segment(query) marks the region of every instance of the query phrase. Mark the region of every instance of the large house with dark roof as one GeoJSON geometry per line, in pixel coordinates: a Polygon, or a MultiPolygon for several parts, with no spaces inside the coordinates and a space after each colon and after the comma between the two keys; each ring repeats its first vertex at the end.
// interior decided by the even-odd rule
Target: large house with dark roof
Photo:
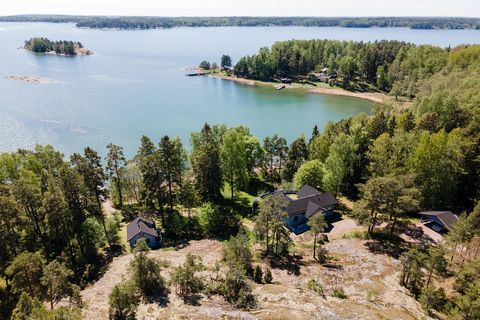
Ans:
{"type": "Polygon", "coordinates": [[[134,248],[138,239],[144,238],[148,246],[153,249],[160,246],[162,242],[162,238],[160,232],[156,228],[155,223],[147,219],[141,217],[137,217],[136,219],[131,222],[127,225],[127,240],[129,243],[131,248],[134,248]]]}
{"type": "Polygon", "coordinates": [[[300,234],[310,229],[307,223],[310,218],[316,214],[323,214],[327,217],[330,216],[338,202],[332,193],[322,193],[308,185],[304,185],[296,194],[296,198],[291,196],[285,195],[290,201],[290,202],[286,209],[288,215],[286,222],[290,230],[296,234],[300,234]]]}
{"type": "Polygon", "coordinates": [[[283,197],[289,202],[285,209],[288,214],[285,221],[289,229],[297,235],[305,232],[310,229],[307,223],[310,218],[316,214],[323,214],[327,217],[331,215],[337,204],[337,201],[332,193],[322,193],[307,184],[297,191],[287,190],[279,190],[263,194],[259,198],[255,200],[252,208],[254,212],[258,207],[260,200],[267,196],[272,196],[283,197]]]}

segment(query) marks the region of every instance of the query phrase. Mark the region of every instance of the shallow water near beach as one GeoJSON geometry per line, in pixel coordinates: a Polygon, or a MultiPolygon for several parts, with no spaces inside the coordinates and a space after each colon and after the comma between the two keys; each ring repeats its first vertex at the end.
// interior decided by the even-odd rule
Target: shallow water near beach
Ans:
{"type": "Polygon", "coordinates": [[[386,39],[394,39],[445,46],[479,42],[480,31],[454,30],[364,29],[281,27],[225,28],[180,28],[161,30],[144,30],[114,31],[79,29],[70,24],[20,23],[0,23],[0,39],[3,48],[0,54],[0,152],[11,151],[20,148],[31,148],[36,144],[51,144],[67,154],[80,151],[88,145],[104,153],[106,145],[111,142],[124,146],[128,157],[136,152],[141,135],[146,134],[156,141],[163,135],[179,135],[187,146],[191,131],[198,131],[204,123],[248,126],[260,138],[277,133],[291,141],[302,134],[309,136],[315,123],[321,128],[329,121],[336,121],[358,113],[371,111],[374,103],[353,98],[312,94],[287,90],[278,91],[269,87],[253,87],[209,77],[185,77],[185,68],[196,66],[202,60],[219,61],[222,54],[230,54],[234,62],[243,55],[256,53],[259,48],[281,40],[319,38],[372,41],[386,39]],[[96,54],[90,56],[65,57],[46,55],[36,55],[21,49],[24,40],[40,35],[55,40],[79,40],[96,54]],[[52,80],[44,83],[11,80],[9,76],[28,76],[52,80]]]}

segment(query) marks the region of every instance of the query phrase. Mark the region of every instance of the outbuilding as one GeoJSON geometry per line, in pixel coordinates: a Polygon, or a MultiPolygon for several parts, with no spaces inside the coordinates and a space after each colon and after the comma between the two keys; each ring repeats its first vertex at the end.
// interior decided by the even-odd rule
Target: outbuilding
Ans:
{"type": "Polygon", "coordinates": [[[438,232],[448,232],[451,228],[458,220],[458,216],[454,214],[450,211],[428,211],[424,212],[420,212],[421,218],[421,222],[425,225],[438,232]]]}

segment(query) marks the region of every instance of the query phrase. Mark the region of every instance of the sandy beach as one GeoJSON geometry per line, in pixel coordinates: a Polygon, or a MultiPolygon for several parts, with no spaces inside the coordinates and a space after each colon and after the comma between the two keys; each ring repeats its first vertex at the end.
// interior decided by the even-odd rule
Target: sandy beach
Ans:
{"type": "MultiPolygon", "coordinates": [[[[359,92],[349,91],[341,88],[335,87],[323,87],[321,86],[313,87],[309,85],[294,83],[285,85],[285,89],[303,89],[309,92],[317,94],[321,94],[350,97],[362,99],[377,103],[383,103],[391,99],[391,97],[385,94],[377,92],[359,92]]],[[[275,86],[279,84],[277,83],[264,82],[248,79],[222,75],[223,74],[210,74],[210,76],[247,85],[253,86],[258,85],[268,86],[270,85],[275,86]]]]}

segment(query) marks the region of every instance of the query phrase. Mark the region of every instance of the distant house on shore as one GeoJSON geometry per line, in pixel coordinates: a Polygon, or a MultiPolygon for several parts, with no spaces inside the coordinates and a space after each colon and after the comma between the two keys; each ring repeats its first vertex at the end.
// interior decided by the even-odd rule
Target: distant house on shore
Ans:
{"type": "Polygon", "coordinates": [[[260,199],[266,196],[280,196],[285,198],[289,203],[286,209],[288,215],[285,221],[289,229],[296,234],[301,234],[309,230],[311,228],[306,224],[310,218],[316,214],[322,214],[326,217],[331,216],[338,202],[333,194],[329,193],[322,193],[316,189],[308,185],[304,185],[301,189],[296,192],[289,190],[280,190],[262,195],[254,202],[253,209],[254,211],[258,206],[260,199]]]}
{"type": "Polygon", "coordinates": [[[131,248],[135,247],[137,240],[144,238],[148,246],[153,249],[160,247],[162,243],[162,238],[160,233],[156,228],[155,223],[147,219],[141,217],[137,217],[136,219],[131,222],[127,225],[127,240],[129,243],[131,248]]]}
{"type": "Polygon", "coordinates": [[[421,218],[421,222],[425,225],[438,232],[448,232],[451,228],[458,220],[458,216],[454,214],[450,211],[428,211],[424,212],[420,212],[421,218]]]}

